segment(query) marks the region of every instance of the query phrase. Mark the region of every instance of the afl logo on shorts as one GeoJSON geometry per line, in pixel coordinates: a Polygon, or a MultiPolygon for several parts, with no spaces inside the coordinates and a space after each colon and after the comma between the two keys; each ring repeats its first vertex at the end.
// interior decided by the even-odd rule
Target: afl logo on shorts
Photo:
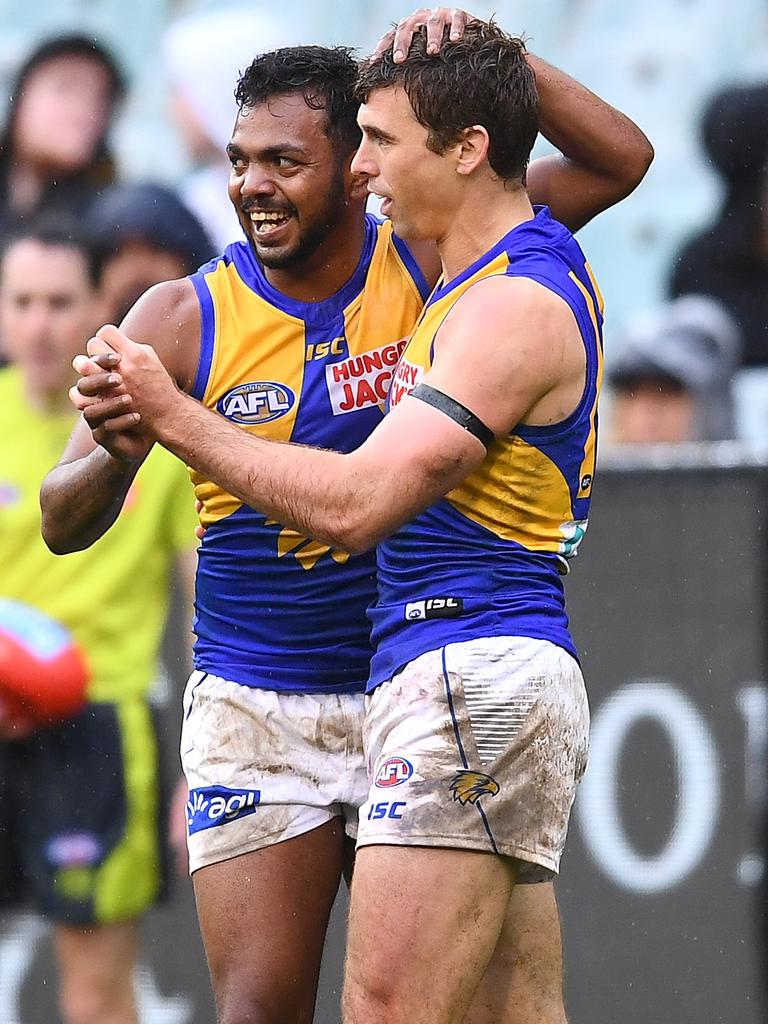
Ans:
{"type": "Polygon", "coordinates": [[[400,757],[393,757],[385,761],[381,766],[377,774],[375,782],[376,787],[383,788],[390,788],[405,783],[410,778],[413,773],[413,768],[409,761],[400,757]]]}
{"type": "Polygon", "coordinates": [[[250,425],[266,423],[278,419],[290,411],[295,403],[295,393],[285,385],[268,381],[241,384],[227,392],[217,403],[216,407],[218,412],[235,423],[243,425],[250,425]]]}

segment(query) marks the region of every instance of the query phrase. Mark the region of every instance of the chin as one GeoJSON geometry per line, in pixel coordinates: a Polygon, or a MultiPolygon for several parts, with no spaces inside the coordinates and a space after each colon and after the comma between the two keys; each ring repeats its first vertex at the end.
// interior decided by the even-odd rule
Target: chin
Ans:
{"type": "Polygon", "coordinates": [[[257,257],[264,267],[271,269],[282,269],[297,265],[301,262],[295,249],[262,249],[257,246],[254,246],[257,257]]]}
{"type": "Polygon", "coordinates": [[[401,238],[407,241],[430,241],[434,239],[434,235],[425,231],[423,227],[413,222],[395,217],[391,218],[394,232],[401,238]]]}

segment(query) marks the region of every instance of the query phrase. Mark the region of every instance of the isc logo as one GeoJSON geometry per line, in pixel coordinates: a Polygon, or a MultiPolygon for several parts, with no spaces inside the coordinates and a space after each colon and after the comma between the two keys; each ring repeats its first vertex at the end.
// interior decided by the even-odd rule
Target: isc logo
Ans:
{"type": "Polygon", "coordinates": [[[289,412],[295,403],[295,395],[291,389],[284,385],[268,381],[241,384],[227,392],[217,403],[217,411],[235,423],[246,425],[266,423],[279,418],[289,412]]]}
{"type": "Polygon", "coordinates": [[[413,768],[409,761],[400,757],[393,757],[385,761],[381,766],[376,776],[375,785],[380,788],[390,788],[401,784],[407,781],[411,776],[413,772],[413,768]]]}
{"type": "Polygon", "coordinates": [[[371,805],[367,815],[367,820],[379,820],[386,818],[399,820],[403,817],[401,809],[407,806],[405,801],[399,801],[387,802],[389,801],[376,803],[371,805]]]}
{"type": "Polygon", "coordinates": [[[406,621],[410,621],[456,617],[462,614],[464,606],[463,599],[454,597],[437,597],[424,600],[412,602],[405,605],[404,614],[406,621]]]}

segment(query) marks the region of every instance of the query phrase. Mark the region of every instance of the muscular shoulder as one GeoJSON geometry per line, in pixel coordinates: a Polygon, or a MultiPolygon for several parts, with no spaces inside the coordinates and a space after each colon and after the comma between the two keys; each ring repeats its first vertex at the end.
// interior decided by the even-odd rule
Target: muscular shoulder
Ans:
{"type": "Polygon", "coordinates": [[[555,342],[563,337],[563,332],[577,331],[575,319],[569,306],[559,295],[538,282],[524,277],[510,277],[503,275],[494,275],[478,282],[468,289],[455,304],[446,318],[441,334],[451,337],[456,342],[466,339],[474,350],[492,344],[497,352],[513,354],[518,352],[524,355],[530,350],[541,350],[545,344],[555,342]]]}
{"type": "Polygon", "coordinates": [[[577,324],[571,309],[562,298],[534,280],[499,275],[482,280],[467,290],[455,304],[441,325],[435,340],[434,376],[445,383],[447,391],[474,411],[499,435],[525,418],[543,397],[583,374],[584,355],[577,324]]]}
{"type": "Polygon", "coordinates": [[[199,302],[192,281],[186,278],[156,284],[142,295],[127,314],[120,327],[134,341],[153,346],[169,372],[184,390],[190,391],[197,371],[200,348],[201,318],[199,302]]]}

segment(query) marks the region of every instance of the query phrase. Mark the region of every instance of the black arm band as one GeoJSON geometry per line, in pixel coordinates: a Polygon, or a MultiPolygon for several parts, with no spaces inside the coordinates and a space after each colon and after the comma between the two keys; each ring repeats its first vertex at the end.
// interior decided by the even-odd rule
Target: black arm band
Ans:
{"type": "Polygon", "coordinates": [[[494,433],[476,416],[468,409],[460,403],[442,392],[424,383],[418,383],[410,394],[421,401],[445,414],[460,426],[478,439],[488,449],[495,437],[494,433]]]}

